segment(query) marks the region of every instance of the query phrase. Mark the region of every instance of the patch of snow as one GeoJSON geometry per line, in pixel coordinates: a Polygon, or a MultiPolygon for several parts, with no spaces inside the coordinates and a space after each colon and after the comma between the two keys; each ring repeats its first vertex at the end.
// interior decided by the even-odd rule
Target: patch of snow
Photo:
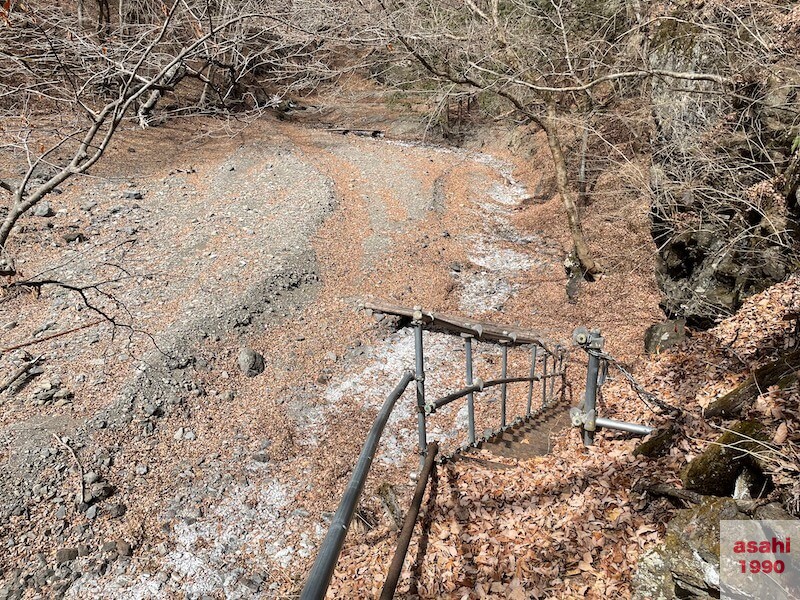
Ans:
{"type": "Polygon", "coordinates": [[[484,272],[468,273],[461,277],[462,290],[459,305],[460,310],[468,314],[476,314],[494,311],[500,311],[514,292],[515,287],[503,277],[484,272]]]}

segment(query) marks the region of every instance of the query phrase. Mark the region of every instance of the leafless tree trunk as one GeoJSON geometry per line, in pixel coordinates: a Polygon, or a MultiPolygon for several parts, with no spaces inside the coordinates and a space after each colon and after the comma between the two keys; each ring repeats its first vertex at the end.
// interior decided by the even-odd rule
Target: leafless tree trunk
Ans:
{"type": "Polygon", "coordinates": [[[547,116],[541,121],[547,136],[548,144],[554,164],[557,188],[563,203],[576,255],[587,275],[592,276],[599,274],[599,268],[592,255],[584,236],[577,204],[573,192],[570,188],[567,166],[558,132],[559,122],[554,103],[549,101],[547,108],[547,116]]]}

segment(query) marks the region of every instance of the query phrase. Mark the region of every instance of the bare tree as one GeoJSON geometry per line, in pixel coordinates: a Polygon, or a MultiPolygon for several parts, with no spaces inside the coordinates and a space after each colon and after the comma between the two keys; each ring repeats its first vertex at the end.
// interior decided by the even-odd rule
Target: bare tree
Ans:
{"type": "MultiPolygon", "coordinates": [[[[663,41],[650,39],[657,35],[667,35],[671,25],[682,21],[668,12],[648,15],[643,4],[635,0],[595,3],[560,0],[457,0],[435,1],[359,0],[358,4],[372,17],[385,40],[400,49],[386,58],[407,69],[414,62],[429,79],[456,91],[467,89],[486,97],[495,96],[509,103],[516,112],[545,131],[555,169],[557,190],[562,199],[577,258],[584,272],[590,276],[601,271],[591,253],[582,230],[579,208],[584,176],[571,174],[570,162],[580,174],[583,160],[572,161],[566,156],[565,143],[573,144],[572,125],[576,125],[586,153],[588,131],[597,127],[604,118],[651,105],[650,90],[654,85],[683,86],[692,94],[732,98],[741,95],[746,69],[751,69],[754,61],[727,58],[695,68],[673,67],[669,60],[653,60],[654,51],[663,41]]],[[[738,52],[761,64],[768,64],[769,50],[749,24],[735,15],[714,26],[693,23],[700,31],[718,39],[724,52],[738,52]]],[[[644,116],[639,125],[643,130],[650,126],[649,115],[644,116]]]]}
{"type": "Polygon", "coordinates": [[[344,37],[337,30],[343,24],[325,2],[298,0],[276,8],[255,0],[229,0],[221,3],[175,0],[171,6],[134,0],[119,4],[120,22],[112,24],[108,1],[99,3],[98,30],[92,33],[83,27],[86,17],[82,3],[78,16],[69,15],[50,5],[24,6],[7,16],[7,25],[0,28],[0,109],[5,113],[2,146],[4,153],[21,157],[26,165],[21,172],[12,172],[8,163],[0,173],[0,187],[10,201],[0,227],[0,249],[4,249],[17,220],[70,177],[87,172],[103,156],[116,132],[127,122],[136,120],[143,128],[152,124],[159,100],[184,85],[184,104],[177,107],[182,115],[211,110],[228,112],[264,108],[278,103],[285,95],[309,90],[338,73],[328,63],[337,50],[328,40],[344,37]]]}

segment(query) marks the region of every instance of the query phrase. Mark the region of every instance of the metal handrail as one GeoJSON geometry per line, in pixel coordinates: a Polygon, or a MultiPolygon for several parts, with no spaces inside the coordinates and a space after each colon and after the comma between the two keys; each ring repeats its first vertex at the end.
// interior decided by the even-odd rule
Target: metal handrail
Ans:
{"type": "Polygon", "coordinates": [[[398,384],[386,399],[372,426],[348,484],[315,560],[300,596],[301,600],[320,600],[324,598],[339,557],[348,529],[356,509],[368,474],[384,429],[397,401],[411,382],[416,378],[412,371],[406,371],[398,384]]]}
{"type": "Polygon", "coordinates": [[[542,376],[535,376],[533,377],[517,377],[489,380],[485,382],[479,379],[475,384],[468,386],[438,399],[426,405],[426,413],[431,414],[454,401],[464,397],[471,393],[484,391],[487,388],[510,383],[531,382],[541,381],[542,376]]]}

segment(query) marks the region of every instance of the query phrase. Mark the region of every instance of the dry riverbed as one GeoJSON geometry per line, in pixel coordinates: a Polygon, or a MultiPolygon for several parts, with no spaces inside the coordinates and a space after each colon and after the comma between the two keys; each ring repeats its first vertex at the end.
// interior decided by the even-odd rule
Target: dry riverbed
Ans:
{"type": "MultiPolygon", "coordinates": [[[[2,540],[0,597],[280,597],[298,590],[377,408],[413,359],[413,336],[387,319],[376,322],[357,307],[370,298],[530,325],[546,306],[518,307],[531,279],[563,285],[561,242],[535,227],[520,227],[534,202],[508,162],[486,153],[379,139],[366,139],[274,123],[260,123],[232,137],[216,138],[165,130],[129,135],[115,150],[104,171],[77,181],[49,199],[52,216],[25,217],[13,248],[25,278],[45,278],[85,287],[90,308],[76,292],[52,285],[3,299],[1,345],[6,348],[32,340],[44,340],[0,357],[2,373],[10,373],[30,355],[43,357],[36,374],[3,394],[0,404],[0,531],[2,540]],[[241,348],[251,348],[264,356],[265,370],[253,378],[242,373],[237,361],[241,348]],[[45,337],[99,320],[98,324],[49,340],[45,337]]],[[[367,487],[359,526],[368,527],[385,518],[376,493],[381,482],[392,483],[403,501],[412,489],[408,474],[416,463],[413,397],[407,393],[393,418],[367,487]]],[[[431,392],[443,392],[460,384],[463,355],[459,339],[426,333],[431,392]]],[[[437,416],[430,433],[453,447],[463,441],[465,413],[457,407],[437,416]]],[[[491,426],[496,409],[489,398],[479,413],[479,426],[491,426]]],[[[477,363],[478,374],[497,368],[497,356],[490,352],[477,363]]]]}

